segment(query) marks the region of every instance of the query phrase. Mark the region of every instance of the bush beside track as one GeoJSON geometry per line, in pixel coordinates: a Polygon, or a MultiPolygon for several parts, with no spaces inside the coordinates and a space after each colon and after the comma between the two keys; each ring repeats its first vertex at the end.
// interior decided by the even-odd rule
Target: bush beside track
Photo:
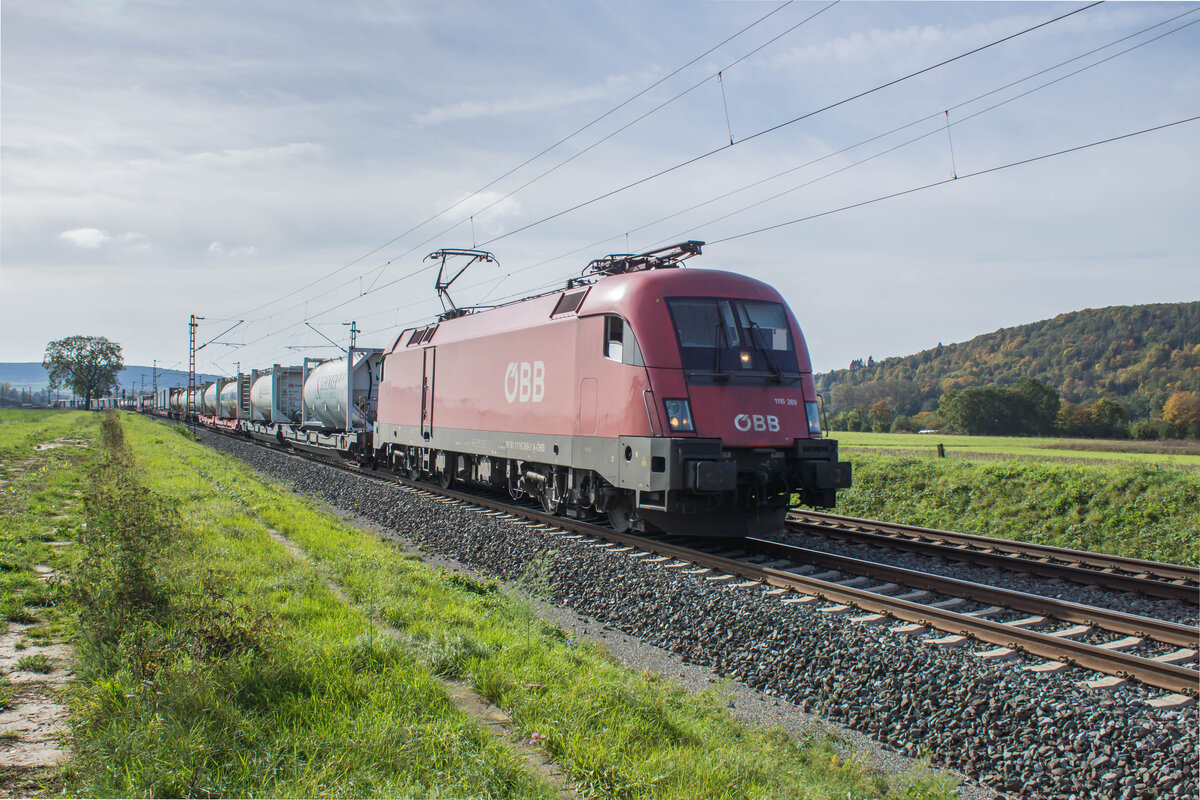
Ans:
{"type": "Polygon", "coordinates": [[[994,461],[945,460],[916,457],[847,453],[854,470],[853,488],[839,492],[835,513],[1133,557],[1186,565],[1200,565],[1200,475],[1197,471],[1143,466],[1069,464],[1013,459],[994,461]]]}
{"type": "Polygon", "coordinates": [[[351,795],[542,797],[553,794],[507,748],[453,708],[436,676],[461,677],[512,712],[514,734],[534,739],[588,795],[607,797],[949,797],[941,779],[889,780],[837,757],[831,741],[798,741],[734,722],[718,694],[691,695],[654,675],[629,673],[592,645],[578,643],[537,619],[527,604],[490,584],[433,569],[253,475],[247,468],[194,443],[185,431],[127,415],[105,420],[102,447],[88,476],[86,525],[75,524],[77,562],[61,607],[77,613],[78,676],[73,697],[73,760],[64,768],[65,794],[92,796],[302,796],[351,795]],[[268,536],[275,529],[304,549],[312,562],[295,559],[268,536]],[[348,603],[326,587],[330,579],[340,584],[348,603]],[[398,639],[383,632],[384,625],[400,629],[398,639]]]}

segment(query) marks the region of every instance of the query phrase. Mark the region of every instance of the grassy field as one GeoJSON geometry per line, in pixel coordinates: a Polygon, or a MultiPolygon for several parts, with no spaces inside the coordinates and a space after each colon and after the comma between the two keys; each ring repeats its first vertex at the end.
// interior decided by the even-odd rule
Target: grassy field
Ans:
{"type": "Polygon", "coordinates": [[[1130,463],[1070,463],[1014,457],[959,459],[884,454],[849,449],[842,452],[853,464],[853,488],[839,492],[836,513],[855,516],[1190,565],[1200,564],[1200,471],[1130,463]]]}
{"type": "MultiPolygon", "coordinates": [[[[720,690],[695,696],[654,675],[626,671],[597,646],[575,641],[538,619],[527,603],[498,586],[431,568],[192,441],[183,430],[129,415],[105,425],[102,446],[74,452],[75,461],[33,445],[66,434],[96,437],[97,415],[0,415],[0,456],[5,464],[34,459],[7,489],[5,514],[20,523],[4,534],[5,576],[31,574],[32,565],[56,558],[72,579],[51,600],[57,613],[72,620],[79,662],[72,703],[73,756],[53,794],[96,796],[264,796],[547,797],[553,792],[518,756],[451,704],[439,677],[463,679],[512,717],[511,736],[533,741],[589,796],[620,798],[879,797],[950,797],[945,779],[922,775],[892,781],[837,756],[831,740],[795,740],[779,732],[746,727],[730,717],[720,690]],[[87,514],[75,506],[55,533],[75,543],[51,552],[37,544],[54,504],[83,489],[87,514]],[[295,558],[269,536],[279,532],[303,549],[309,560],[295,558]]],[[[13,579],[2,599],[17,614],[46,601],[31,584],[13,579]]]]}
{"type": "Polygon", "coordinates": [[[841,431],[832,431],[827,435],[839,441],[841,448],[847,452],[874,452],[923,457],[936,457],[936,448],[939,443],[944,445],[947,456],[951,458],[984,458],[1013,457],[1064,460],[1114,461],[1178,467],[1200,467],[1200,442],[1191,440],[1155,442],[1024,437],[1001,437],[931,434],[872,433],[841,431]]]}

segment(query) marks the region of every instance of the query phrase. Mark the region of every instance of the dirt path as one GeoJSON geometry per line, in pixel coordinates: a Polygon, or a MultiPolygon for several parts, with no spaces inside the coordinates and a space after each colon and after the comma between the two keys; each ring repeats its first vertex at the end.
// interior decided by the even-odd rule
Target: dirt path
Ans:
{"type": "MultiPolygon", "coordinates": [[[[24,797],[54,791],[58,779],[56,767],[69,756],[62,737],[67,722],[67,709],[63,699],[63,689],[72,676],[73,653],[68,646],[30,634],[45,624],[38,621],[24,624],[10,623],[0,636],[0,670],[12,685],[13,697],[7,707],[0,711],[0,797],[24,797]]],[[[51,568],[40,565],[35,568],[44,581],[55,577],[51,568]]]]}

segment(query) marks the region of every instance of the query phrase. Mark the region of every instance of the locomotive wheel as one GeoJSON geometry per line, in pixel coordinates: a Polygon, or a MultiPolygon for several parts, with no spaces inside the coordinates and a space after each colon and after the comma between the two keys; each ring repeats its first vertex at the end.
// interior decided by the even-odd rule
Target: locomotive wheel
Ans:
{"type": "Polygon", "coordinates": [[[458,468],[458,456],[447,454],[445,470],[438,476],[439,485],[444,489],[449,489],[455,484],[458,468]]]}
{"type": "Polygon", "coordinates": [[[548,494],[544,493],[540,496],[541,505],[545,513],[552,515],[559,515],[563,508],[563,502],[561,498],[553,499],[548,494]]]}
{"type": "Polygon", "coordinates": [[[562,483],[562,477],[552,473],[549,479],[542,487],[539,499],[545,513],[553,515],[560,515],[565,507],[566,494],[563,490],[562,483]]]}
{"type": "Polygon", "coordinates": [[[631,515],[627,500],[608,509],[607,514],[609,522],[616,532],[621,533],[627,532],[631,526],[631,515]]]}

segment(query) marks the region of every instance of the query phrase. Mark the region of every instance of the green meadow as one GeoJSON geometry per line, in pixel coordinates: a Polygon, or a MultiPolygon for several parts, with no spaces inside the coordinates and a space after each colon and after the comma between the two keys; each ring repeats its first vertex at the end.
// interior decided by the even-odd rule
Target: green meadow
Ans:
{"type": "Polygon", "coordinates": [[[942,434],[870,433],[866,432],[832,431],[827,435],[839,441],[840,448],[847,452],[871,452],[922,457],[937,457],[937,444],[942,444],[947,457],[974,459],[1014,457],[1056,460],[1109,461],[1175,467],[1200,467],[1200,441],[1192,440],[1150,441],[1076,439],[1045,437],[1007,437],[942,434]]]}

